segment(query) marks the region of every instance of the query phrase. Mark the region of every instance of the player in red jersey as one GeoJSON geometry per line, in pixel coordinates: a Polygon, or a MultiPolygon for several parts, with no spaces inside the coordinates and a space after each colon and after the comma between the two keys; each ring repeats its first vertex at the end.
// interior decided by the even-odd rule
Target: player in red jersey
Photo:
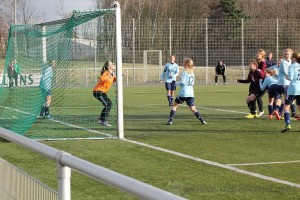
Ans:
{"type": "MultiPolygon", "coordinates": [[[[264,72],[267,67],[266,60],[266,54],[265,50],[261,49],[259,49],[256,54],[256,60],[258,64],[258,69],[259,69],[262,76],[264,79],[264,72]]],[[[258,95],[257,102],[259,109],[258,117],[262,116],[264,114],[263,107],[263,99],[262,99],[265,93],[265,91],[260,91],[262,92],[258,95]]]]}

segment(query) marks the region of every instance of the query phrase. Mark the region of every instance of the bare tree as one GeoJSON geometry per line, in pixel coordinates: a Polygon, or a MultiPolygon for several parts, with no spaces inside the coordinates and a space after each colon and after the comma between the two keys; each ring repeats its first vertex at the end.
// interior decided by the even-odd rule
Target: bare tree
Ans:
{"type": "MultiPolygon", "coordinates": [[[[8,34],[10,25],[14,24],[14,14],[15,6],[14,1],[10,0],[1,0],[0,3],[0,28],[1,26],[0,35],[0,48],[1,56],[4,57],[5,55],[5,50],[8,37],[8,34]]],[[[16,20],[17,24],[21,23],[25,24],[32,23],[36,23],[39,18],[38,17],[38,13],[37,13],[40,0],[16,0],[16,20]]]]}
{"type": "Polygon", "coordinates": [[[10,25],[13,24],[14,24],[14,6],[13,1],[5,0],[1,1],[0,2],[0,25],[1,29],[0,30],[0,47],[1,57],[4,57],[6,52],[6,47],[9,29],[10,25]]]}
{"type": "Polygon", "coordinates": [[[21,23],[26,24],[32,23],[38,20],[38,8],[40,1],[41,0],[18,0],[17,3],[17,9],[19,13],[21,19],[21,23]]]}
{"type": "Polygon", "coordinates": [[[57,15],[63,18],[68,18],[72,16],[72,12],[67,13],[65,10],[64,1],[65,0],[58,0],[57,7],[57,12],[56,10],[57,15]]]}
{"type": "Polygon", "coordinates": [[[93,0],[94,4],[97,9],[103,9],[110,8],[110,7],[114,0],[93,0]]]}
{"type": "Polygon", "coordinates": [[[0,2],[0,14],[1,24],[5,26],[9,27],[9,25],[14,23],[14,1],[4,0],[0,2]]]}
{"type": "Polygon", "coordinates": [[[252,18],[274,19],[278,18],[279,19],[299,19],[300,17],[299,8],[300,10],[300,0],[268,0],[264,1],[258,0],[237,0],[237,3],[239,7],[243,10],[252,18]]]}

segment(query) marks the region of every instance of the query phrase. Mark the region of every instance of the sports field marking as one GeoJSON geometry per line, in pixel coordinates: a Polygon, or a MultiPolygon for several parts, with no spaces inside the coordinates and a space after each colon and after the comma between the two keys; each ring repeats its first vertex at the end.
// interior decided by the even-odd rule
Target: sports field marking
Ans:
{"type": "MultiPolygon", "coordinates": [[[[242,112],[230,110],[221,109],[215,108],[211,108],[199,106],[196,107],[199,108],[207,110],[212,110],[224,112],[238,113],[241,114],[248,114],[248,112],[242,112]]],[[[183,105],[186,106],[188,105],[183,105]]]]}
{"type": "Polygon", "coordinates": [[[228,164],[226,165],[235,166],[244,166],[259,165],[266,165],[279,164],[283,164],[296,163],[300,163],[300,160],[297,160],[293,161],[288,161],[276,162],[272,162],[256,163],[249,163],[233,164],[228,164]]]}
{"type": "Polygon", "coordinates": [[[79,126],[64,122],[52,119],[48,119],[48,120],[58,123],[68,126],[76,128],[90,132],[103,135],[109,137],[116,137],[110,134],[105,133],[90,129],[79,126]]]}
{"type": "MultiPolygon", "coordinates": [[[[247,114],[249,113],[236,111],[231,110],[227,110],[214,108],[200,107],[196,107],[199,108],[209,110],[213,110],[217,111],[228,112],[240,114],[247,114]]],[[[167,106],[164,104],[145,104],[141,105],[135,105],[129,106],[131,105],[126,105],[126,107],[132,107],[136,108],[137,107],[154,106],[167,106]]],[[[124,121],[137,121],[144,120],[146,119],[124,119],[124,121]]],[[[147,121],[153,120],[155,121],[158,119],[147,119],[147,121]]],[[[188,106],[186,105],[180,105],[186,107],[188,106]]],[[[166,113],[166,117],[168,114],[169,113],[166,113]]]]}
{"type": "Polygon", "coordinates": [[[9,118],[0,118],[2,120],[11,120],[16,119],[16,117],[13,117],[9,118]]]}
{"type": "Polygon", "coordinates": [[[11,108],[3,106],[0,106],[2,108],[3,108],[17,112],[23,114],[31,114],[25,111],[19,110],[20,109],[11,108]]]}
{"type": "MultiPolygon", "coordinates": [[[[90,132],[106,136],[112,138],[116,138],[116,137],[110,134],[101,132],[94,130],[86,128],[79,126],[64,122],[58,120],[50,119],[46,119],[57,123],[58,123],[68,126],[75,128],[76,128],[90,132]]],[[[31,113],[24,111],[16,109],[8,108],[10,107],[1,106],[0,107],[11,110],[18,112],[23,114],[32,115],[31,113]]]]}
{"type": "MultiPolygon", "coordinates": [[[[215,108],[203,107],[201,106],[197,106],[195,107],[207,110],[213,110],[217,111],[228,112],[242,114],[249,114],[248,112],[244,112],[229,110],[215,108]]],[[[138,107],[153,106],[166,106],[166,104],[143,104],[141,105],[126,105],[126,107],[138,107]]],[[[186,105],[180,105],[186,107],[188,106],[186,105]]],[[[171,105],[170,108],[171,110],[171,105]]]]}
{"type": "Polygon", "coordinates": [[[275,178],[267,176],[252,172],[241,169],[225,164],[221,164],[217,162],[212,161],[203,159],[196,157],[177,152],[159,147],[158,147],[140,142],[126,139],[121,139],[121,141],[123,141],[127,142],[146,147],[156,150],[174,155],[185,158],[189,159],[203,163],[214,166],[226,169],[233,171],[251,176],[265,180],[271,181],[273,182],[282,184],[298,188],[300,188],[300,184],[294,183],[288,181],[282,180],[275,178]]]}

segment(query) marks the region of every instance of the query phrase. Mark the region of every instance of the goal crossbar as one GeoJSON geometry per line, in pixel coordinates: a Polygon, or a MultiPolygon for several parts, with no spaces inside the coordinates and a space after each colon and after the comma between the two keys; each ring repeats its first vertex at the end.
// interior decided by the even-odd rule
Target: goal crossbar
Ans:
{"type": "Polygon", "coordinates": [[[158,80],[159,80],[162,70],[162,50],[144,50],[143,53],[143,59],[144,75],[144,82],[147,82],[148,80],[148,66],[147,68],[148,64],[148,53],[158,53],[158,80]]]}

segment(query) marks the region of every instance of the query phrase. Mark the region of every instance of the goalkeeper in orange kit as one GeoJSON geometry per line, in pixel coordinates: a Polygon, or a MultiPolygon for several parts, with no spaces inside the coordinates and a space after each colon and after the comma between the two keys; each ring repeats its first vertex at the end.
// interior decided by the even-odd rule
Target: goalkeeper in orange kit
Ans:
{"type": "Polygon", "coordinates": [[[113,72],[114,68],[114,64],[110,61],[106,61],[103,67],[102,68],[100,77],[98,78],[98,82],[94,88],[93,91],[93,96],[97,99],[102,103],[104,107],[100,115],[99,120],[100,125],[107,126],[111,126],[108,122],[108,117],[112,106],[112,102],[107,95],[107,93],[110,89],[114,81],[115,83],[116,81],[116,77],[113,72]]]}

